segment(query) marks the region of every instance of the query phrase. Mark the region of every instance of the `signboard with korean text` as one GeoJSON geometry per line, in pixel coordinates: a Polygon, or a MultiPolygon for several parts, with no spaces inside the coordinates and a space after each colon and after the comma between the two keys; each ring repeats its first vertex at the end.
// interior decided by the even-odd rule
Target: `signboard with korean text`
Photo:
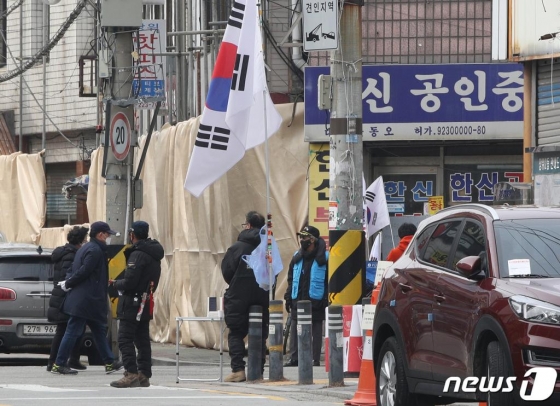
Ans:
{"type": "MultiPolygon", "coordinates": [[[[555,151],[535,152],[533,156],[534,194],[534,203],[537,205],[546,206],[557,205],[560,200],[560,150],[553,150],[555,151]]],[[[554,147],[544,147],[547,148],[556,148],[554,147]]]]}
{"type": "Polygon", "coordinates": [[[308,220],[310,224],[319,229],[321,236],[329,247],[329,162],[330,152],[328,143],[316,144],[309,144],[309,197],[308,220]]]}
{"type": "Polygon", "coordinates": [[[303,0],[303,9],[302,7],[304,37],[303,38],[303,46],[305,52],[327,50],[333,50],[338,48],[338,13],[337,2],[333,0],[303,0]]]}
{"type": "Polygon", "coordinates": [[[155,102],[148,99],[155,98],[162,100],[162,108],[165,108],[166,82],[166,62],[165,57],[160,54],[166,51],[166,27],[165,20],[143,20],[143,24],[138,33],[138,39],[135,38],[135,50],[138,55],[138,69],[132,85],[135,97],[139,99],[135,108],[145,110],[155,108],[155,102]]]}
{"type": "Polygon", "coordinates": [[[427,209],[425,214],[433,215],[444,208],[444,197],[442,196],[432,196],[428,198],[428,202],[425,204],[425,208],[427,209]]]}
{"type": "MultiPolygon", "coordinates": [[[[436,140],[523,139],[523,65],[511,63],[491,64],[407,65],[363,66],[362,75],[363,141],[436,140]]],[[[319,75],[331,73],[329,67],[305,67],[305,140],[315,142],[328,141],[328,129],[325,125],[325,112],[317,108],[317,83],[319,75]]]]}
{"type": "Polygon", "coordinates": [[[560,151],[556,152],[547,152],[535,153],[533,159],[533,175],[552,174],[560,174],[560,151]]]}
{"type": "Polygon", "coordinates": [[[494,200],[494,185],[499,182],[523,182],[522,164],[518,170],[504,170],[497,167],[494,169],[489,165],[483,169],[476,165],[447,165],[444,171],[445,180],[444,184],[448,192],[446,205],[461,203],[476,203],[491,204],[494,200]]]}
{"type": "Polygon", "coordinates": [[[435,196],[436,186],[436,174],[384,174],[383,176],[387,205],[391,216],[408,215],[421,215],[424,211],[424,204],[428,202],[430,197],[435,196]]]}

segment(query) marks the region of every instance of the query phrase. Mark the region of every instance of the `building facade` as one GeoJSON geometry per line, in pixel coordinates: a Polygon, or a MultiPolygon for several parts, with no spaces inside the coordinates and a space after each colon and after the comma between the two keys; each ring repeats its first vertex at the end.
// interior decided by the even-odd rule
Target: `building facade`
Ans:
{"type": "MultiPolygon", "coordinates": [[[[500,82],[499,68],[492,68],[492,0],[436,0],[428,2],[392,0],[365,2],[362,11],[362,53],[365,68],[383,67],[364,80],[364,114],[371,122],[364,132],[364,172],[368,182],[380,175],[385,176],[387,199],[393,199],[393,215],[419,214],[430,196],[443,196],[446,205],[469,201],[486,202],[496,181],[511,180],[523,181],[523,129],[519,125],[520,106],[514,103],[516,125],[498,125],[509,120],[507,108],[497,112],[495,108],[509,93],[496,94],[493,90],[507,88],[518,99],[521,77],[512,77],[507,86],[500,82]],[[436,112],[424,111],[421,104],[406,104],[397,92],[424,91],[430,88],[447,88],[447,93],[435,93],[444,107],[436,112]],[[488,104],[488,112],[480,126],[459,126],[470,113],[460,98],[471,98],[475,108],[488,104]],[[380,118],[377,108],[412,111],[416,116],[408,122],[396,113],[380,118]],[[432,79],[420,83],[418,89],[411,84],[417,75],[432,75],[432,79]],[[450,122],[449,116],[460,108],[464,110],[450,122]],[[458,67],[480,65],[462,73],[458,67]],[[409,89],[402,88],[403,78],[407,74],[409,89]],[[399,133],[392,136],[387,127],[394,131],[400,126],[399,133]],[[443,72],[442,83],[438,87],[439,75],[443,72]]],[[[0,76],[17,70],[21,64],[41,51],[46,37],[51,38],[67,23],[69,28],[49,54],[44,71],[42,60],[22,75],[0,82],[0,110],[6,113],[6,121],[17,148],[18,134],[23,133],[23,151],[34,152],[46,148],[46,171],[49,184],[47,226],[86,220],[77,216],[79,202],[63,199],[60,183],[86,172],[89,155],[100,141],[96,130],[104,127],[102,103],[95,97],[79,97],[81,93],[96,94],[97,80],[80,85],[80,78],[97,77],[98,73],[86,57],[97,56],[97,9],[91,1],[70,24],[68,18],[82,1],[64,1],[44,9],[42,0],[26,0],[21,7],[9,12],[4,1],[4,18],[0,23],[5,33],[0,76]]],[[[145,5],[144,18],[166,20],[167,105],[161,111],[157,126],[190,118],[201,113],[217,52],[232,2],[207,2],[195,0],[167,0],[161,5],[145,5]],[[179,36],[176,32],[193,33],[179,36]]],[[[306,69],[330,65],[329,52],[302,52],[303,28],[298,16],[306,17],[300,1],[293,0],[285,2],[263,2],[263,34],[270,91],[275,102],[307,102],[316,91],[306,85],[306,69]]],[[[322,111],[319,119],[323,128],[318,135],[307,137],[311,150],[323,150],[328,143],[328,111],[322,111]]],[[[146,110],[137,112],[136,131],[146,133],[151,113],[146,110]]]]}

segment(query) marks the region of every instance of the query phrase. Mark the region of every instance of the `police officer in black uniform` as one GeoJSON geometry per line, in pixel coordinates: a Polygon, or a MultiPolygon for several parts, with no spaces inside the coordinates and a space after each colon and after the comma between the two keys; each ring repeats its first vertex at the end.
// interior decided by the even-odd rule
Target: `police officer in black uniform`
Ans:
{"type": "Polygon", "coordinates": [[[152,375],[151,366],[151,348],[149,332],[149,323],[152,318],[153,295],[159,282],[161,271],[160,261],[164,256],[164,249],[158,241],[148,238],[149,226],[146,221],[135,221],[129,231],[129,239],[132,246],[125,250],[127,265],[123,278],[115,281],[111,280],[109,284],[123,294],[118,297],[117,316],[120,321],[118,335],[118,342],[125,370],[124,377],[117,381],[111,382],[111,386],[118,388],[135,387],[150,387],[149,379],[152,375]],[[136,348],[139,353],[136,357],[136,348]]]}

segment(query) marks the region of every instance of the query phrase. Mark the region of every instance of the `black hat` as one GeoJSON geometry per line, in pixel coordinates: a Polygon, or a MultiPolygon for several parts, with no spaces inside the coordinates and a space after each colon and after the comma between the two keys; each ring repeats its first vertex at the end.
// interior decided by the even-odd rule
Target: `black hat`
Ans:
{"type": "Polygon", "coordinates": [[[297,235],[302,236],[312,236],[318,239],[320,236],[320,231],[316,228],[312,226],[307,225],[303,227],[301,231],[297,233],[297,235]]]}
{"type": "Polygon", "coordinates": [[[137,237],[141,239],[144,239],[148,237],[149,229],[149,225],[147,222],[143,221],[137,221],[132,223],[132,227],[129,230],[129,232],[133,232],[136,236],[137,237]]]}
{"type": "Polygon", "coordinates": [[[106,232],[112,235],[117,235],[118,233],[110,228],[110,227],[106,222],[98,221],[99,222],[94,222],[90,227],[90,235],[95,236],[99,233],[102,232],[106,232]]]}

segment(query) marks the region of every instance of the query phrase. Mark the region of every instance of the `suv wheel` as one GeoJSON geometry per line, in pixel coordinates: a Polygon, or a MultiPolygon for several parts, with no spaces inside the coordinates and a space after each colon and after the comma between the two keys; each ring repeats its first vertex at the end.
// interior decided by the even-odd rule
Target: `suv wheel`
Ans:
{"type": "MultiPolygon", "coordinates": [[[[487,373],[487,377],[504,377],[504,379],[512,375],[509,370],[506,355],[502,347],[498,341],[493,341],[488,344],[487,351],[487,361],[486,359],[487,373]]],[[[497,392],[488,392],[487,399],[487,406],[508,406],[512,405],[514,400],[512,394],[513,392],[508,393],[501,391],[497,392]]]]}
{"type": "Polygon", "coordinates": [[[416,403],[409,392],[404,365],[404,359],[400,348],[395,337],[389,337],[383,344],[379,356],[379,361],[376,366],[376,385],[377,405],[382,406],[402,406],[415,405],[416,403]]]}

